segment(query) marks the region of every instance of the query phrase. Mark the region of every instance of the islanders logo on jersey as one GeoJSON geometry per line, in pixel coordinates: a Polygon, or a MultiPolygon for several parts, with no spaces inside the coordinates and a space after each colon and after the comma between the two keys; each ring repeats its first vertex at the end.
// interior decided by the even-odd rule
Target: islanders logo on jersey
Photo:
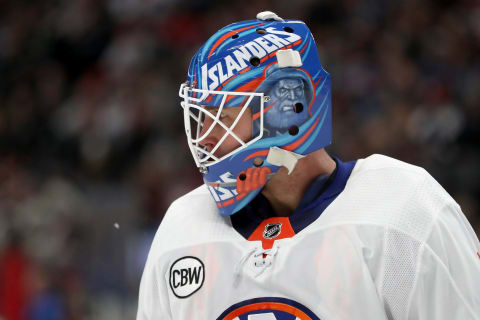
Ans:
{"type": "Polygon", "coordinates": [[[233,305],[220,315],[216,320],[321,320],[316,315],[305,306],[295,301],[285,298],[269,297],[250,299],[233,305]]]}

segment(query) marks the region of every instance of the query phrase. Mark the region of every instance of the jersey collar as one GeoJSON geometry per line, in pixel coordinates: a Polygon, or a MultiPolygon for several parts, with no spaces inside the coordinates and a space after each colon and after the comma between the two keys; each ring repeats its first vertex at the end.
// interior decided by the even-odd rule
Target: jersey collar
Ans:
{"type": "MultiPolygon", "coordinates": [[[[347,181],[357,161],[347,162],[343,162],[334,157],[336,164],[336,168],[330,176],[326,175],[317,177],[310,185],[302,198],[298,207],[290,217],[281,219],[287,219],[291,226],[295,234],[299,232],[316,220],[321,214],[336,198],[344,189],[347,181]]],[[[263,225],[265,220],[270,220],[274,218],[273,210],[268,200],[260,193],[250,203],[237,213],[231,216],[232,225],[245,239],[249,239],[259,226],[263,225]]]]}

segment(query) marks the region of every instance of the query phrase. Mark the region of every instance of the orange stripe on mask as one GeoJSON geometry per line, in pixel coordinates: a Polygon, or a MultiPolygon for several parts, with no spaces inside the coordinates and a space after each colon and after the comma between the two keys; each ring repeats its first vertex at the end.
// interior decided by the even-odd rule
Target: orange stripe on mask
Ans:
{"type": "Polygon", "coordinates": [[[226,201],[221,203],[217,203],[217,206],[220,207],[224,207],[230,205],[234,203],[234,198],[232,198],[226,201]]]}
{"type": "MultiPolygon", "coordinates": [[[[275,101],[275,102],[265,108],[264,107],[263,113],[267,112],[267,111],[275,105],[278,101],[275,101]]],[[[255,113],[252,118],[253,121],[259,118],[260,116],[260,111],[256,113],[255,113]]]]}
{"type": "Polygon", "coordinates": [[[243,160],[244,161],[246,161],[250,159],[255,157],[264,156],[268,155],[269,149],[265,150],[258,151],[250,155],[243,160]]]}
{"type": "Polygon", "coordinates": [[[299,53],[302,54],[307,47],[307,46],[309,42],[306,42],[302,49],[301,49],[299,53]]]}
{"type": "Polygon", "coordinates": [[[295,150],[298,146],[302,144],[312,132],[317,125],[319,121],[319,119],[317,119],[317,120],[311,128],[298,140],[291,144],[284,147],[282,148],[289,151],[295,150]]]}
{"type": "Polygon", "coordinates": [[[245,197],[248,193],[242,193],[240,194],[235,198],[237,201],[245,197]]]}
{"type": "MultiPolygon", "coordinates": [[[[234,90],[234,92],[255,92],[255,89],[264,81],[264,77],[262,76],[263,77],[257,78],[255,79],[249,82],[248,82],[234,90]]],[[[227,97],[226,102],[228,102],[232,99],[239,96],[233,95],[229,95],[231,96],[227,97]]]]}

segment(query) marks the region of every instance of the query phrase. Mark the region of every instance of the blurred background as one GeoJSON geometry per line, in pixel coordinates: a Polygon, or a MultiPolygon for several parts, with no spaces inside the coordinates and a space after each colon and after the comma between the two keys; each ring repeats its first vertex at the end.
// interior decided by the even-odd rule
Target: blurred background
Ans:
{"type": "Polygon", "coordinates": [[[328,151],[344,160],[362,158],[374,153],[382,153],[426,168],[460,204],[476,232],[480,234],[479,194],[480,188],[479,149],[480,100],[480,3],[475,0],[409,0],[405,1],[347,0],[214,1],[202,0],[72,0],[66,1],[0,0],[0,320],[91,319],[135,319],[138,285],[151,240],[170,202],[202,183],[187,147],[177,92],[180,83],[184,81],[189,60],[202,43],[219,28],[235,21],[253,19],[258,12],[269,9],[286,18],[296,18],[306,21],[315,36],[323,65],[332,75],[333,96],[334,142],[328,151]]]}

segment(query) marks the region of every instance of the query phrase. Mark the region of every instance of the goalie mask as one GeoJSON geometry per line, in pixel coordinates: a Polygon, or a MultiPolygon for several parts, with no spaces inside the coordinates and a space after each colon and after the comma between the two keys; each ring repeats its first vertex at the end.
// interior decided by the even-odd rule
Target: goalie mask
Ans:
{"type": "Polygon", "coordinates": [[[236,192],[237,175],[250,168],[269,167],[273,175],[283,164],[291,170],[297,158],[323,148],[331,143],[331,91],[329,74],[321,67],[314,38],[303,21],[284,20],[269,11],[257,14],[257,19],[232,24],[221,29],[208,40],[192,58],[186,82],[180,88],[187,140],[195,161],[222,216],[228,216],[240,210],[260,192],[261,188],[242,194],[236,192]]]}

